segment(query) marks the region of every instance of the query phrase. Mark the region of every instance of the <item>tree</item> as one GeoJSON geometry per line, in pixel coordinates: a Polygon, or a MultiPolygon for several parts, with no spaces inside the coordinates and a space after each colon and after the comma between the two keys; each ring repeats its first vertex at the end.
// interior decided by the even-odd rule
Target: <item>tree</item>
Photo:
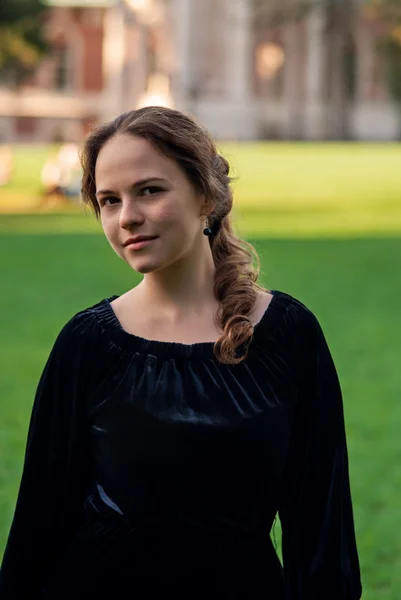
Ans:
{"type": "Polygon", "coordinates": [[[366,7],[366,15],[376,26],[378,33],[378,50],[385,59],[387,83],[391,94],[401,109],[401,4],[399,0],[371,0],[366,7]]]}
{"type": "Polygon", "coordinates": [[[42,26],[46,8],[39,0],[1,0],[0,7],[0,75],[2,82],[15,86],[20,85],[27,76],[32,73],[48,47],[42,33],[42,26]]]}

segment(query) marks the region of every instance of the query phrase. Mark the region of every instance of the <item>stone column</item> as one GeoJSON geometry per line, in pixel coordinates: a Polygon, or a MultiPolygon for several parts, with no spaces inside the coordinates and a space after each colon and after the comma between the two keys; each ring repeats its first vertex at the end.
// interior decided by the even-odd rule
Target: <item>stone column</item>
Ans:
{"type": "Polygon", "coordinates": [[[126,54],[126,64],[123,72],[125,81],[124,92],[124,110],[128,111],[137,108],[139,102],[147,88],[148,78],[148,56],[147,52],[148,36],[148,30],[146,25],[139,22],[134,14],[130,14],[126,28],[127,37],[126,54]]]}
{"type": "Polygon", "coordinates": [[[252,68],[254,59],[252,41],[253,32],[252,28],[253,10],[253,3],[249,0],[225,0],[226,22],[224,39],[225,55],[225,85],[223,105],[220,106],[221,115],[219,119],[221,123],[221,130],[217,134],[232,139],[251,139],[258,136],[257,121],[255,101],[252,94],[252,68]]]}
{"type": "Polygon", "coordinates": [[[250,98],[251,76],[251,63],[252,59],[251,36],[252,3],[248,0],[228,0],[227,7],[228,17],[226,31],[226,49],[227,53],[226,70],[227,75],[226,84],[227,96],[230,101],[238,103],[248,102],[250,98]]]}
{"type": "Polygon", "coordinates": [[[125,30],[124,5],[123,0],[118,0],[114,5],[105,10],[104,19],[103,60],[104,88],[103,97],[102,116],[103,120],[109,120],[114,118],[124,110],[124,88],[123,75],[126,49],[125,30]]]}
{"type": "Polygon", "coordinates": [[[284,73],[284,95],[283,102],[285,109],[284,125],[283,129],[285,138],[290,139],[298,139],[303,137],[302,114],[299,85],[300,81],[300,70],[303,66],[300,62],[300,55],[298,46],[299,42],[299,25],[295,22],[286,24],[284,27],[283,37],[285,54],[284,73]]]}
{"type": "Polygon", "coordinates": [[[326,132],[325,113],[326,109],[323,95],[324,79],[324,31],[325,21],[324,8],[321,4],[317,4],[311,11],[306,23],[307,31],[306,74],[306,90],[304,118],[305,120],[305,139],[316,140],[324,139],[326,132]]]}
{"type": "Polygon", "coordinates": [[[192,44],[192,4],[195,0],[172,0],[169,11],[169,18],[171,22],[174,40],[173,45],[175,57],[174,60],[174,72],[172,90],[173,97],[179,109],[186,111],[191,110],[191,93],[194,83],[194,70],[192,44]]]}

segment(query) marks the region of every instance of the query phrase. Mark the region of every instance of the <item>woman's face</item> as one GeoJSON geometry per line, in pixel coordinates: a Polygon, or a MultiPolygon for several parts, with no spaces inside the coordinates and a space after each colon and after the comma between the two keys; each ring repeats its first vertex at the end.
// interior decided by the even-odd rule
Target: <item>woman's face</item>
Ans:
{"type": "Polygon", "coordinates": [[[109,140],[101,149],[97,159],[95,172],[96,194],[100,209],[100,217],[105,234],[116,253],[136,271],[144,274],[156,271],[168,266],[190,253],[196,245],[204,243],[206,237],[202,235],[203,222],[201,215],[206,213],[204,199],[197,193],[185,174],[175,161],[165,156],[143,138],[124,134],[118,134],[109,140]],[[142,244],[127,245],[127,241],[137,236],[152,236],[152,240],[142,244]]]}

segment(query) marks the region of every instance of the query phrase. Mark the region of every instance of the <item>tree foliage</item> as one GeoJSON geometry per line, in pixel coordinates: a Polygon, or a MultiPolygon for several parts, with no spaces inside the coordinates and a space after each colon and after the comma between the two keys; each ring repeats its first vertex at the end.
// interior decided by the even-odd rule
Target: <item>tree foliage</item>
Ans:
{"type": "Polygon", "coordinates": [[[46,8],[39,0],[1,0],[0,5],[0,73],[1,81],[11,85],[18,85],[34,70],[47,48],[42,31],[43,20],[46,8]]]}
{"type": "Polygon", "coordinates": [[[370,0],[366,7],[366,16],[377,25],[379,31],[378,40],[378,50],[384,56],[385,60],[387,80],[390,92],[396,101],[401,105],[401,4],[400,0],[370,0]]]}
{"type": "Polygon", "coordinates": [[[253,6],[254,25],[258,28],[264,29],[269,28],[273,28],[293,22],[299,21],[306,17],[309,13],[317,4],[321,3],[326,0],[253,0],[253,6]]]}

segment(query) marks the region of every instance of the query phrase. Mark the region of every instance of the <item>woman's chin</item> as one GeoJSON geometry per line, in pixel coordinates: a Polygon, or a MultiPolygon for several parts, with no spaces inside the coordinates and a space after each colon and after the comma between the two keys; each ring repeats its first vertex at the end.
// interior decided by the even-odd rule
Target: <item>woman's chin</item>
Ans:
{"type": "Polygon", "coordinates": [[[151,273],[160,269],[162,265],[150,260],[132,260],[127,263],[132,269],[141,274],[146,274],[151,273]]]}

